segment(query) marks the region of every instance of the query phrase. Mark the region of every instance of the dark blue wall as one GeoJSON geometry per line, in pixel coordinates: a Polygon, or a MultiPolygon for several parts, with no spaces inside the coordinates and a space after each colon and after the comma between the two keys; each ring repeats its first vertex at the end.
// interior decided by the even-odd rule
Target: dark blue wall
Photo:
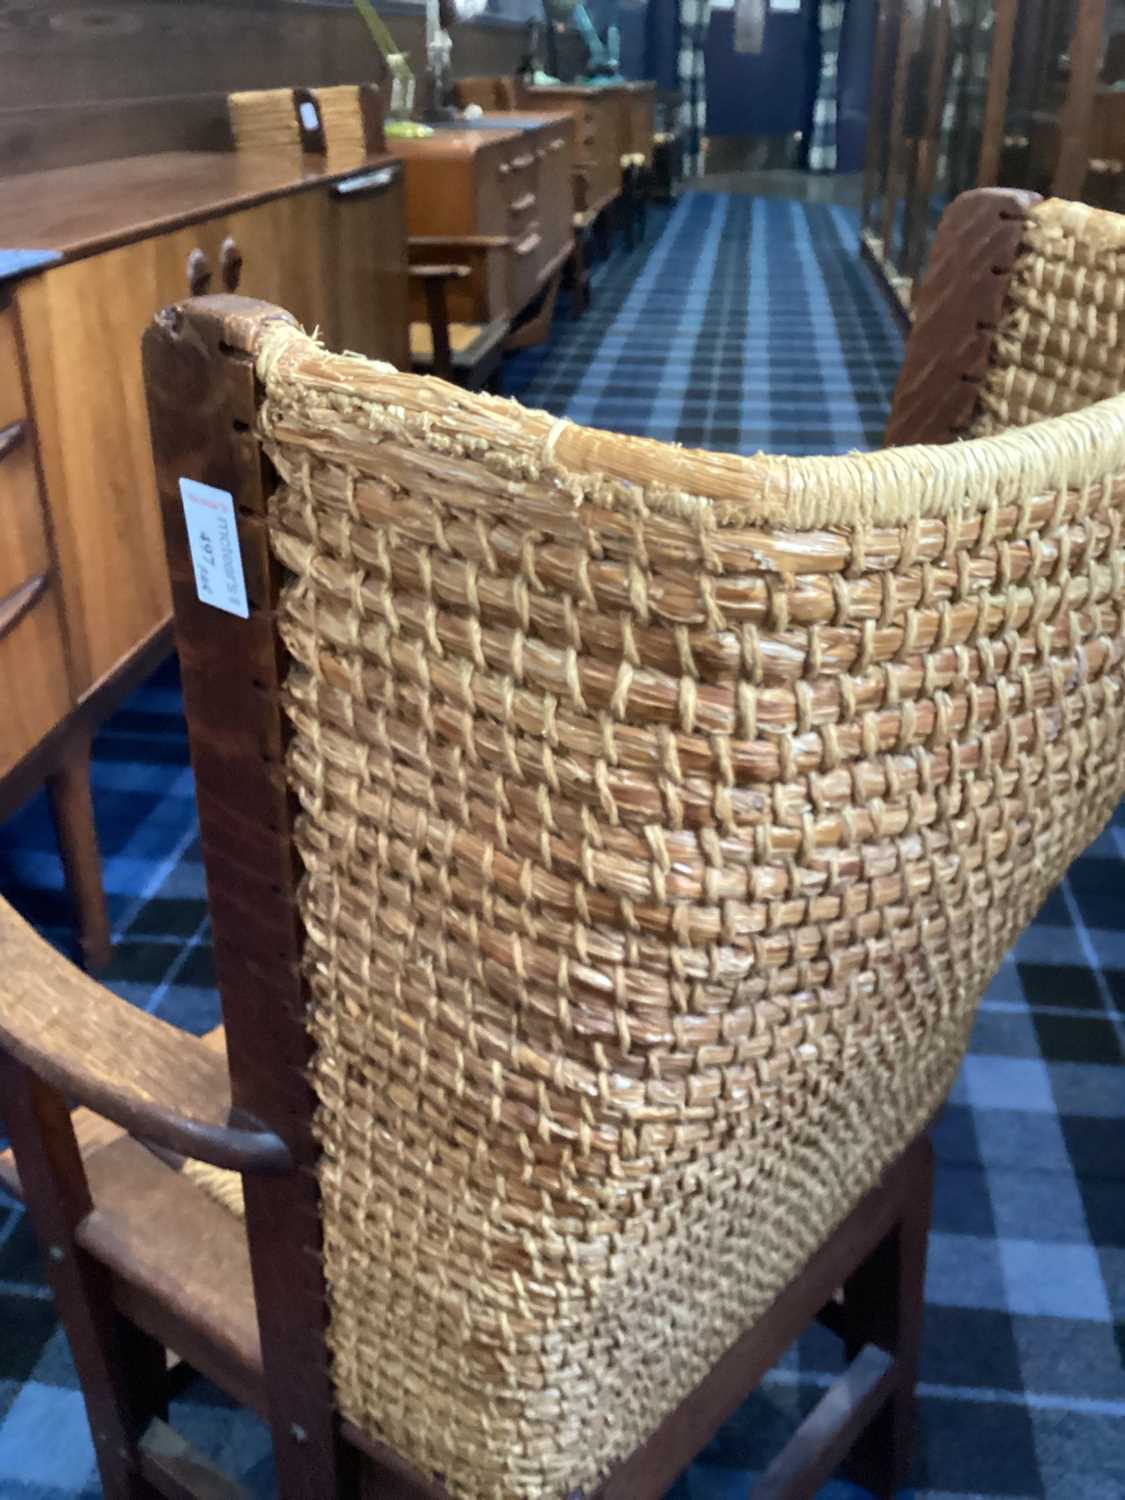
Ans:
{"type": "Polygon", "coordinates": [[[837,170],[849,172],[861,171],[864,165],[867,120],[878,0],[848,0],[845,6],[838,71],[837,170]]]}
{"type": "Polygon", "coordinates": [[[654,80],[662,87],[673,91],[679,89],[679,51],[680,29],[678,0],[650,0],[644,10],[645,42],[642,76],[654,80]]]}
{"type": "Polygon", "coordinates": [[[621,71],[627,78],[640,79],[651,77],[646,71],[646,51],[647,7],[640,5],[623,6],[619,10],[618,18],[621,40],[621,71]]]}
{"type": "Polygon", "coordinates": [[[707,88],[707,134],[776,136],[809,129],[819,70],[816,0],[803,0],[800,13],[767,12],[763,51],[755,56],[734,52],[734,11],[712,12],[706,48],[707,88]]]}

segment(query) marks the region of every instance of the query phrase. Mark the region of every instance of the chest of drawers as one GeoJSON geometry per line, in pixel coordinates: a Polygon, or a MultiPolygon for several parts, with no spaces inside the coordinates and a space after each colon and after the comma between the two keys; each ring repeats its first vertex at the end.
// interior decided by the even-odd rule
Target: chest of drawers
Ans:
{"type": "Polygon", "coordinates": [[[570,184],[573,128],[569,115],[556,113],[523,120],[514,128],[507,128],[502,116],[461,128],[437,128],[429,138],[391,142],[405,170],[407,227],[411,239],[476,243],[491,252],[483,269],[450,290],[450,313],[460,321],[481,322],[514,317],[532,300],[570,252],[573,242],[570,184]]]}
{"type": "Polygon", "coordinates": [[[656,89],[654,84],[641,81],[622,85],[618,94],[622,136],[621,152],[640,159],[646,167],[652,167],[655,135],[656,89]]]}
{"type": "Polygon", "coordinates": [[[597,213],[620,194],[622,185],[622,132],[620,102],[612,88],[577,85],[553,85],[531,86],[520,84],[517,92],[520,108],[562,109],[572,116],[575,127],[574,193],[576,212],[597,213]]]}
{"type": "MultiPolygon", "coordinates": [[[[53,262],[0,281],[0,444],[0,813],[66,765],[81,781],[83,748],[100,719],[169,646],[170,597],[141,378],[140,337],[158,309],[194,293],[237,291],[283,305],[334,345],[408,366],[405,228],[401,170],[390,157],[366,161],[348,173],[294,171],[293,165],[230,153],[191,152],[129,159],[12,178],[0,183],[0,234],[12,251],[32,247],[52,252],[53,262]]],[[[72,818],[59,830],[70,875],[81,867],[83,945],[92,961],[104,955],[106,936],[92,828],[79,829],[72,818]]],[[[0,247],[0,268],[26,269],[24,260],[0,247]]],[[[82,808],[77,792],[58,804],[82,808]]]]}

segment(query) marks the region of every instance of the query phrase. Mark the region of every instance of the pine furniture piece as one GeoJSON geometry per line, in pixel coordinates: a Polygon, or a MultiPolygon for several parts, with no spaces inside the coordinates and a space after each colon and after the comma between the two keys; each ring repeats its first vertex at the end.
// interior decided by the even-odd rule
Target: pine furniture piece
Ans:
{"type": "Polygon", "coordinates": [[[27,175],[0,181],[0,229],[15,278],[0,283],[0,361],[11,451],[0,461],[0,527],[16,531],[1,589],[0,809],[10,810],[47,779],[85,958],[95,967],[107,957],[109,936],[88,784],[88,751],[91,732],[170,647],[170,597],[143,399],[138,340],[157,309],[192,292],[237,288],[281,301],[332,344],[406,366],[405,245],[400,168],[391,157],[373,157],[347,171],[306,170],[276,157],[247,158],[231,152],[191,152],[139,157],[27,175]],[[14,253],[33,246],[49,264],[30,267],[14,253]]]}
{"type": "Polygon", "coordinates": [[[1107,0],[892,0],[881,0],[875,42],[864,189],[863,248],[907,316],[941,211],[965,189],[995,184],[1082,199],[1117,209],[1125,209],[1125,107],[1122,94],[1114,89],[1107,0]]]}
{"type": "Polygon", "coordinates": [[[981,990],[1042,898],[1113,812],[1125,786],[1120,746],[1125,710],[1125,346],[1104,332],[1125,288],[1125,219],[995,190],[962,198],[943,223],[887,434],[910,450],[809,460],[696,453],[594,430],[322,351],[276,308],[220,296],[169,308],[146,336],[145,359],[229,1057],[116,1000],[0,908],[1,1095],[22,1183],[80,1370],[108,1497],[234,1494],[167,1425],[159,1404],[167,1345],[271,1420],[281,1497],[655,1500],[812,1316],[841,1333],[851,1362],[762,1480],[762,1495],[809,1495],[850,1450],[854,1474],[884,1496],[906,1477],[929,1184],[923,1129],[955,1077],[981,990]],[[180,506],[182,479],[230,496],[228,551],[245,576],[246,617],[199,600],[180,506]],[[68,1097],[129,1131],[79,1157],[68,1097]]]}

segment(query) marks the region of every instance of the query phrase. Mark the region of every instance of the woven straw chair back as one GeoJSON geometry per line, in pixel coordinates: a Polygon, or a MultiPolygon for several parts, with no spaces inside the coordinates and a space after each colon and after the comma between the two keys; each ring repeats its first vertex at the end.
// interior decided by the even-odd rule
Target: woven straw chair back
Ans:
{"type": "MultiPolygon", "coordinates": [[[[555,1500],[593,1481],[648,1433],[780,1291],[937,1108],[954,1078],[982,988],[1047,891],[1106,821],[1123,790],[1125,397],[976,442],[818,460],[702,454],[576,427],[510,403],[324,352],[294,329],[274,324],[258,356],[263,441],[280,477],[270,516],[273,550],[288,571],[280,612],[301,858],[334,1374],[342,1413],[471,1500],[555,1500]]],[[[1069,311],[1065,359],[1044,302],[1037,336],[1025,307],[1050,250],[1072,267],[1093,250],[1063,249],[1054,236],[1066,213],[1049,206],[1006,325],[1013,401],[1034,405],[1029,360],[1051,358],[1055,393],[1073,406],[1095,366],[1094,313],[1069,311]]],[[[1115,319],[1122,286],[1105,275],[1092,306],[1115,319]]],[[[1076,270],[1059,280],[1080,303],[1076,270]]]]}
{"type": "Polygon", "coordinates": [[[356,84],[312,89],[320,112],[324,133],[327,161],[329,168],[361,160],[367,151],[365,124],[359,88],[356,84]]]}
{"type": "Polygon", "coordinates": [[[302,150],[301,131],[294,104],[292,88],[233,92],[227,98],[228,112],[236,149],[242,151],[291,152],[299,155],[302,150]]]}
{"type": "Polygon", "coordinates": [[[1023,246],[1009,283],[1006,310],[994,341],[993,356],[972,430],[978,436],[1077,410],[1125,389],[1125,217],[1060,200],[1050,200],[1035,207],[1027,220],[1023,246]]]}

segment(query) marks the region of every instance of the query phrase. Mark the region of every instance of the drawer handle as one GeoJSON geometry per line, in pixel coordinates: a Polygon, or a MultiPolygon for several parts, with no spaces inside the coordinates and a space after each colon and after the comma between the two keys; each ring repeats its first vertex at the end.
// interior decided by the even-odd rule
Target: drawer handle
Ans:
{"type": "Polygon", "coordinates": [[[388,188],[398,177],[398,167],[389,166],[357,174],[338,182],[332,189],[332,195],[336,197],[345,197],[367,192],[375,192],[388,188]]]}
{"type": "Polygon", "coordinates": [[[509,206],[512,213],[521,214],[534,206],[536,200],[534,192],[527,192],[511,202],[509,206]]]}
{"type": "Polygon", "coordinates": [[[11,631],[36,602],[46,587],[47,578],[45,573],[38,573],[0,600],[0,640],[11,631]]]}
{"type": "Polygon", "coordinates": [[[212,277],[211,265],[205,253],[198,248],[191,251],[187,259],[186,272],[189,295],[194,296],[204,295],[209,291],[212,277]]]}
{"type": "Polygon", "coordinates": [[[523,257],[533,252],[541,244],[541,235],[534,230],[514,247],[514,253],[519,257],[523,257]]]}
{"type": "Polygon", "coordinates": [[[498,167],[498,171],[501,176],[507,176],[512,169],[510,164],[506,162],[501,162],[498,167]]]}
{"type": "Polygon", "coordinates": [[[23,442],[27,434],[26,422],[17,421],[0,429],[0,461],[17,449],[23,442]]]}
{"type": "Polygon", "coordinates": [[[223,284],[227,291],[233,293],[237,291],[243,267],[243,256],[235,240],[229,236],[223,240],[220,253],[220,273],[223,284]]]}
{"type": "Polygon", "coordinates": [[[512,158],[510,165],[512,170],[522,170],[534,164],[535,158],[532,153],[523,153],[512,158]]]}
{"type": "Polygon", "coordinates": [[[554,153],[564,149],[565,143],[564,138],[556,138],[548,144],[547,150],[554,153]]]}

